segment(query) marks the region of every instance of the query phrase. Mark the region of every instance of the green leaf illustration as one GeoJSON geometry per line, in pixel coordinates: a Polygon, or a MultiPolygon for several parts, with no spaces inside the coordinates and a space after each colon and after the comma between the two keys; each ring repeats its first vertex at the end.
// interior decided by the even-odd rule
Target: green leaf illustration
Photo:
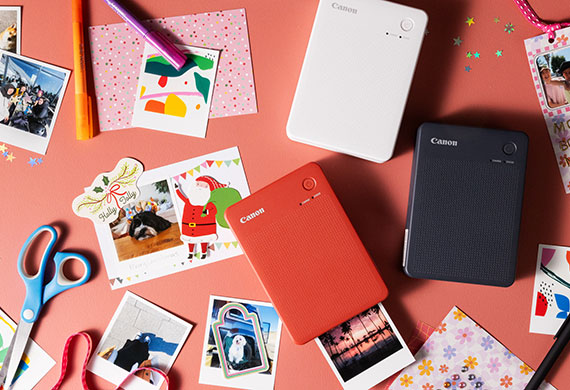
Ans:
{"type": "Polygon", "coordinates": [[[103,189],[100,187],[95,187],[93,190],[94,192],[99,193],[103,192],[103,189]]]}
{"type": "Polygon", "coordinates": [[[104,184],[107,185],[109,184],[109,179],[105,176],[104,175],[102,179],[104,184]]]}

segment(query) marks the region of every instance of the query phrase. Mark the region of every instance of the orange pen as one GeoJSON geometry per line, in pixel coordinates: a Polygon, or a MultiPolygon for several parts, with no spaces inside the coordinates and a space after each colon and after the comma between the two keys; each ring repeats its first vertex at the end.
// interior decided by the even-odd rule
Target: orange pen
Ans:
{"type": "Polygon", "coordinates": [[[76,138],[79,140],[84,140],[92,138],[93,134],[92,111],[91,98],[87,92],[87,88],[85,64],[84,36],[83,33],[83,23],[82,0],[72,0],[73,43],[74,53],[75,98],[76,124],[76,138]]]}

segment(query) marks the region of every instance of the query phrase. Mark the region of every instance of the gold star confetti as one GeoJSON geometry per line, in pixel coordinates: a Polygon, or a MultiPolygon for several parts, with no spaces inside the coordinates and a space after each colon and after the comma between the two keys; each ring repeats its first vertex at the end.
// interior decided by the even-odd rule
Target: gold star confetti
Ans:
{"type": "Polygon", "coordinates": [[[469,27],[473,24],[475,23],[474,18],[472,17],[468,17],[466,21],[464,22],[467,23],[469,27]]]}
{"type": "Polygon", "coordinates": [[[10,154],[6,157],[7,161],[12,162],[14,162],[12,161],[16,158],[15,157],[12,153],[8,153],[10,154]]]}

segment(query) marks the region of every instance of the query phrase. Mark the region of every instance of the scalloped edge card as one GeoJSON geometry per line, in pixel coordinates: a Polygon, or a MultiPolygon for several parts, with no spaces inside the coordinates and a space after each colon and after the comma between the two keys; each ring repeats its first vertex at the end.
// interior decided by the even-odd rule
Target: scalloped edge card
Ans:
{"type": "Polygon", "coordinates": [[[133,200],[138,198],[140,194],[140,190],[137,186],[137,182],[144,169],[142,164],[137,160],[130,158],[124,158],[118,161],[116,166],[112,171],[99,174],[95,179],[90,187],[81,195],[75,198],[72,204],[73,211],[78,216],[90,219],[96,224],[104,224],[114,221],[119,215],[119,210],[133,200]]]}

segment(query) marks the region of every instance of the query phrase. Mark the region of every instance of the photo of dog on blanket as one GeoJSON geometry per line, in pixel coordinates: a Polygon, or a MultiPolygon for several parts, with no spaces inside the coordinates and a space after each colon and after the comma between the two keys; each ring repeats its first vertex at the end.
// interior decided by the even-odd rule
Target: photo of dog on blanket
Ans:
{"type": "Polygon", "coordinates": [[[182,245],[179,227],[170,191],[166,179],[140,187],[141,195],[119,211],[119,217],[109,225],[113,238],[119,261],[127,260],[182,245]]]}

